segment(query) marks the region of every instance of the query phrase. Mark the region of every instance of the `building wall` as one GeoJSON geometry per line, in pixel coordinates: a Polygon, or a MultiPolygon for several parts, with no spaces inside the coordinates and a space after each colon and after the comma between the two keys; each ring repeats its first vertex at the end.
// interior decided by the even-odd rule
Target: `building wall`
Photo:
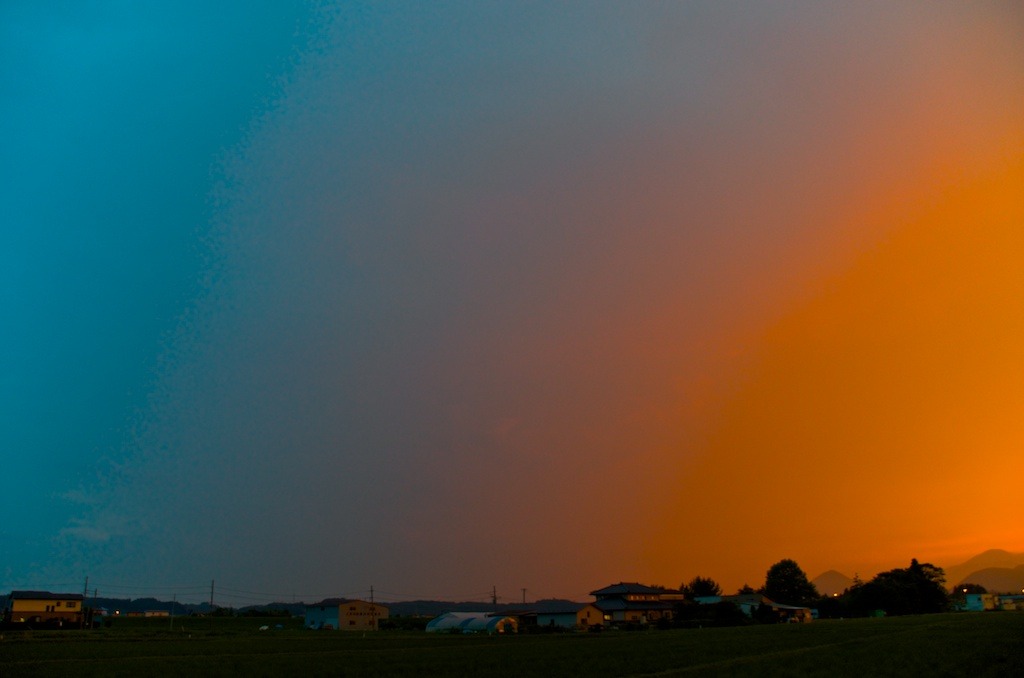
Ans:
{"type": "Polygon", "coordinates": [[[37,618],[42,621],[59,620],[70,622],[77,622],[81,620],[82,610],[82,601],[77,599],[44,599],[20,598],[11,600],[10,611],[10,621],[15,622],[30,622],[37,618]]]}
{"type": "Polygon", "coordinates": [[[542,627],[553,626],[563,628],[572,628],[578,625],[578,617],[577,613],[571,612],[563,612],[559,613],[537,613],[537,626],[542,627]]]}
{"type": "Polygon", "coordinates": [[[350,601],[339,606],[339,630],[377,630],[380,620],[388,618],[388,608],[364,601],[350,601]]]}
{"type": "Polygon", "coordinates": [[[576,616],[577,620],[577,625],[584,628],[588,628],[592,626],[604,624],[604,616],[601,610],[600,610],[592,604],[588,604],[577,612],[576,616]]]}
{"type": "Polygon", "coordinates": [[[320,629],[325,628],[338,629],[338,617],[339,607],[335,605],[327,606],[307,606],[305,613],[305,626],[309,628],[320,629]]]}
{"type": "Polygon", "coordinates": [[[312,628],[326,628],[355,631],[376,630],[379,626],[380,621],[389,617],[389,609],[383,606],[365,601],[353,600],[334,605],[320,606],[309,606],[306,610],[305,626],[312,628]]]}

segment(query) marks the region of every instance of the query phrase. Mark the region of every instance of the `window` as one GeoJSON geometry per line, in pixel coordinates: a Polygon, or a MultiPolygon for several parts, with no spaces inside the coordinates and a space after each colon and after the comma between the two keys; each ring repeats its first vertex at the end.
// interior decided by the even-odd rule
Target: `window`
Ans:
{"type": "Polygon", "coordinates": [[[66,603],[66,607],[70,609],[74,609],[76,606],[76,602],[72,601],[70,601],[66,603]]]}

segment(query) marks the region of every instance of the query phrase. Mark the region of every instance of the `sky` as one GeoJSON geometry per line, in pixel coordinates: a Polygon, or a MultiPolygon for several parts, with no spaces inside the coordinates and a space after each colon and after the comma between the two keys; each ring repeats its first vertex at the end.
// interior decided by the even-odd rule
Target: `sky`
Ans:
{"type": "Polygon", "coordinates": [[[699,574],[730,589],[761,584],[770,564],[791,557],[812,577],[831,568],[866,578],[916,559],[949,566],[991,547],[1024,552],[1024,497],[1012,487],[1024,470],[1024,15],[1018,3],[688,3],[15,2],[0,7],[2,262],[0,269],[0,447],[5,491],[0,494],[0,589],[99,589],[100,596],[205,598],[214,579],[224,605],[375,593],[379,599],[469,599],[573,598],[617,580],[676,586],[699,574]]]}

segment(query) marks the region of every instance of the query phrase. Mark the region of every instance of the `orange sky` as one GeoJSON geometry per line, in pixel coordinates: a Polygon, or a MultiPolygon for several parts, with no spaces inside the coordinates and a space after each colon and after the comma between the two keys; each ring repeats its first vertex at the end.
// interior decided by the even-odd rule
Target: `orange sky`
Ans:
{"type": "Polygon", "coordinates": [[[917,558],[951,565],[989,547],[1024,550],[1020,526],[1024,511],[1024,497],[1012,487],[1024,471],[1024,177],[1024,164],[1019,162],[969,185],[947,186],[945,193],[900,211],[864,215],[893,225],[890,235],[856,257],[854,263],[822,281],[819,292],[791,308],[759,335],[749,364],[713,416],[699,461],[683,473],[677,499],[659,527],[663,534],[687,535],[684,541],[654,537],[650,546],[651,569],[669,582],[675,573],[715,575],[729,588],[745,581],[758,585],[768,565],[784,557],[795,558],[812,577],[830,567],[867,576],[917,558]]]}

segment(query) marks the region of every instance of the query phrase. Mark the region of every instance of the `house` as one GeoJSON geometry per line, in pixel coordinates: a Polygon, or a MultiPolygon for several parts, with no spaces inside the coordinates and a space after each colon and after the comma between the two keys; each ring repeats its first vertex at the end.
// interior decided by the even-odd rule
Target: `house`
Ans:
{"type": "Polygon", "coordinates": [[[32,624],[59,627],[68,627],[81,626],[84,621],[83,594],[69,593],[54,593],[43,591],[11,591],[8,606],[4,613],[4,624],[32,624]]]}
{"type": "Polygon", "coordinates": [[[1024,610],[1024,592],[1021,594],[1002,594],[998,596],[1001,610],[1024,610]]]}
{"type": "Polygon", "coordinates": [[[519,630],[517,618],[500,613],[478,612],[447,612],[431,620],[426,626],[426,632],[477,633],[498,634],[515,633],[519,630]]]}
{"type": "Polygon", "coordinates": [[[663,620],[671,620],[674,607],[673,602],[683,598],[678,591],[634,583],[621,582],[590,592],[596,599],[593,606],[602,612],[602,625],[614,625],[635,624],[644,625],[663,620]]]}
{"type": "Polygon", "coordinates": [[[336,598],[330,598],[305,607],[305,628],[355,631],[378,630],[380,620],[388,618],[389,612],[387,607],[371,602],[360,600],[336,598]]]}
{"type": "Polygon", "coordinates": [[[724,602],[734,603],[746,616],[751,617],[760,609],[770,609],[781,621],[794,622],[810,622],[813,618],[813,611],[807,607],[788,605],[776,603],[761,594],[754,593],[720,596],[704,596],[695,598],[695,602],[706,605],[724,602]]]}
{"type": "Polygon", "coordinates": [[[967,593],[964,597],[965,599],[961,609],[971,611],[996,610],[999,605],[998,597],[992,594],[967,593]]]}
{"type": "Polygon", "coordinates": [[[972,611],[1011,610],[1024,609],[1024,595],[977,593],[967,593],[964,597],[964,601],[956,607],[961,610],[972,611]]]}

